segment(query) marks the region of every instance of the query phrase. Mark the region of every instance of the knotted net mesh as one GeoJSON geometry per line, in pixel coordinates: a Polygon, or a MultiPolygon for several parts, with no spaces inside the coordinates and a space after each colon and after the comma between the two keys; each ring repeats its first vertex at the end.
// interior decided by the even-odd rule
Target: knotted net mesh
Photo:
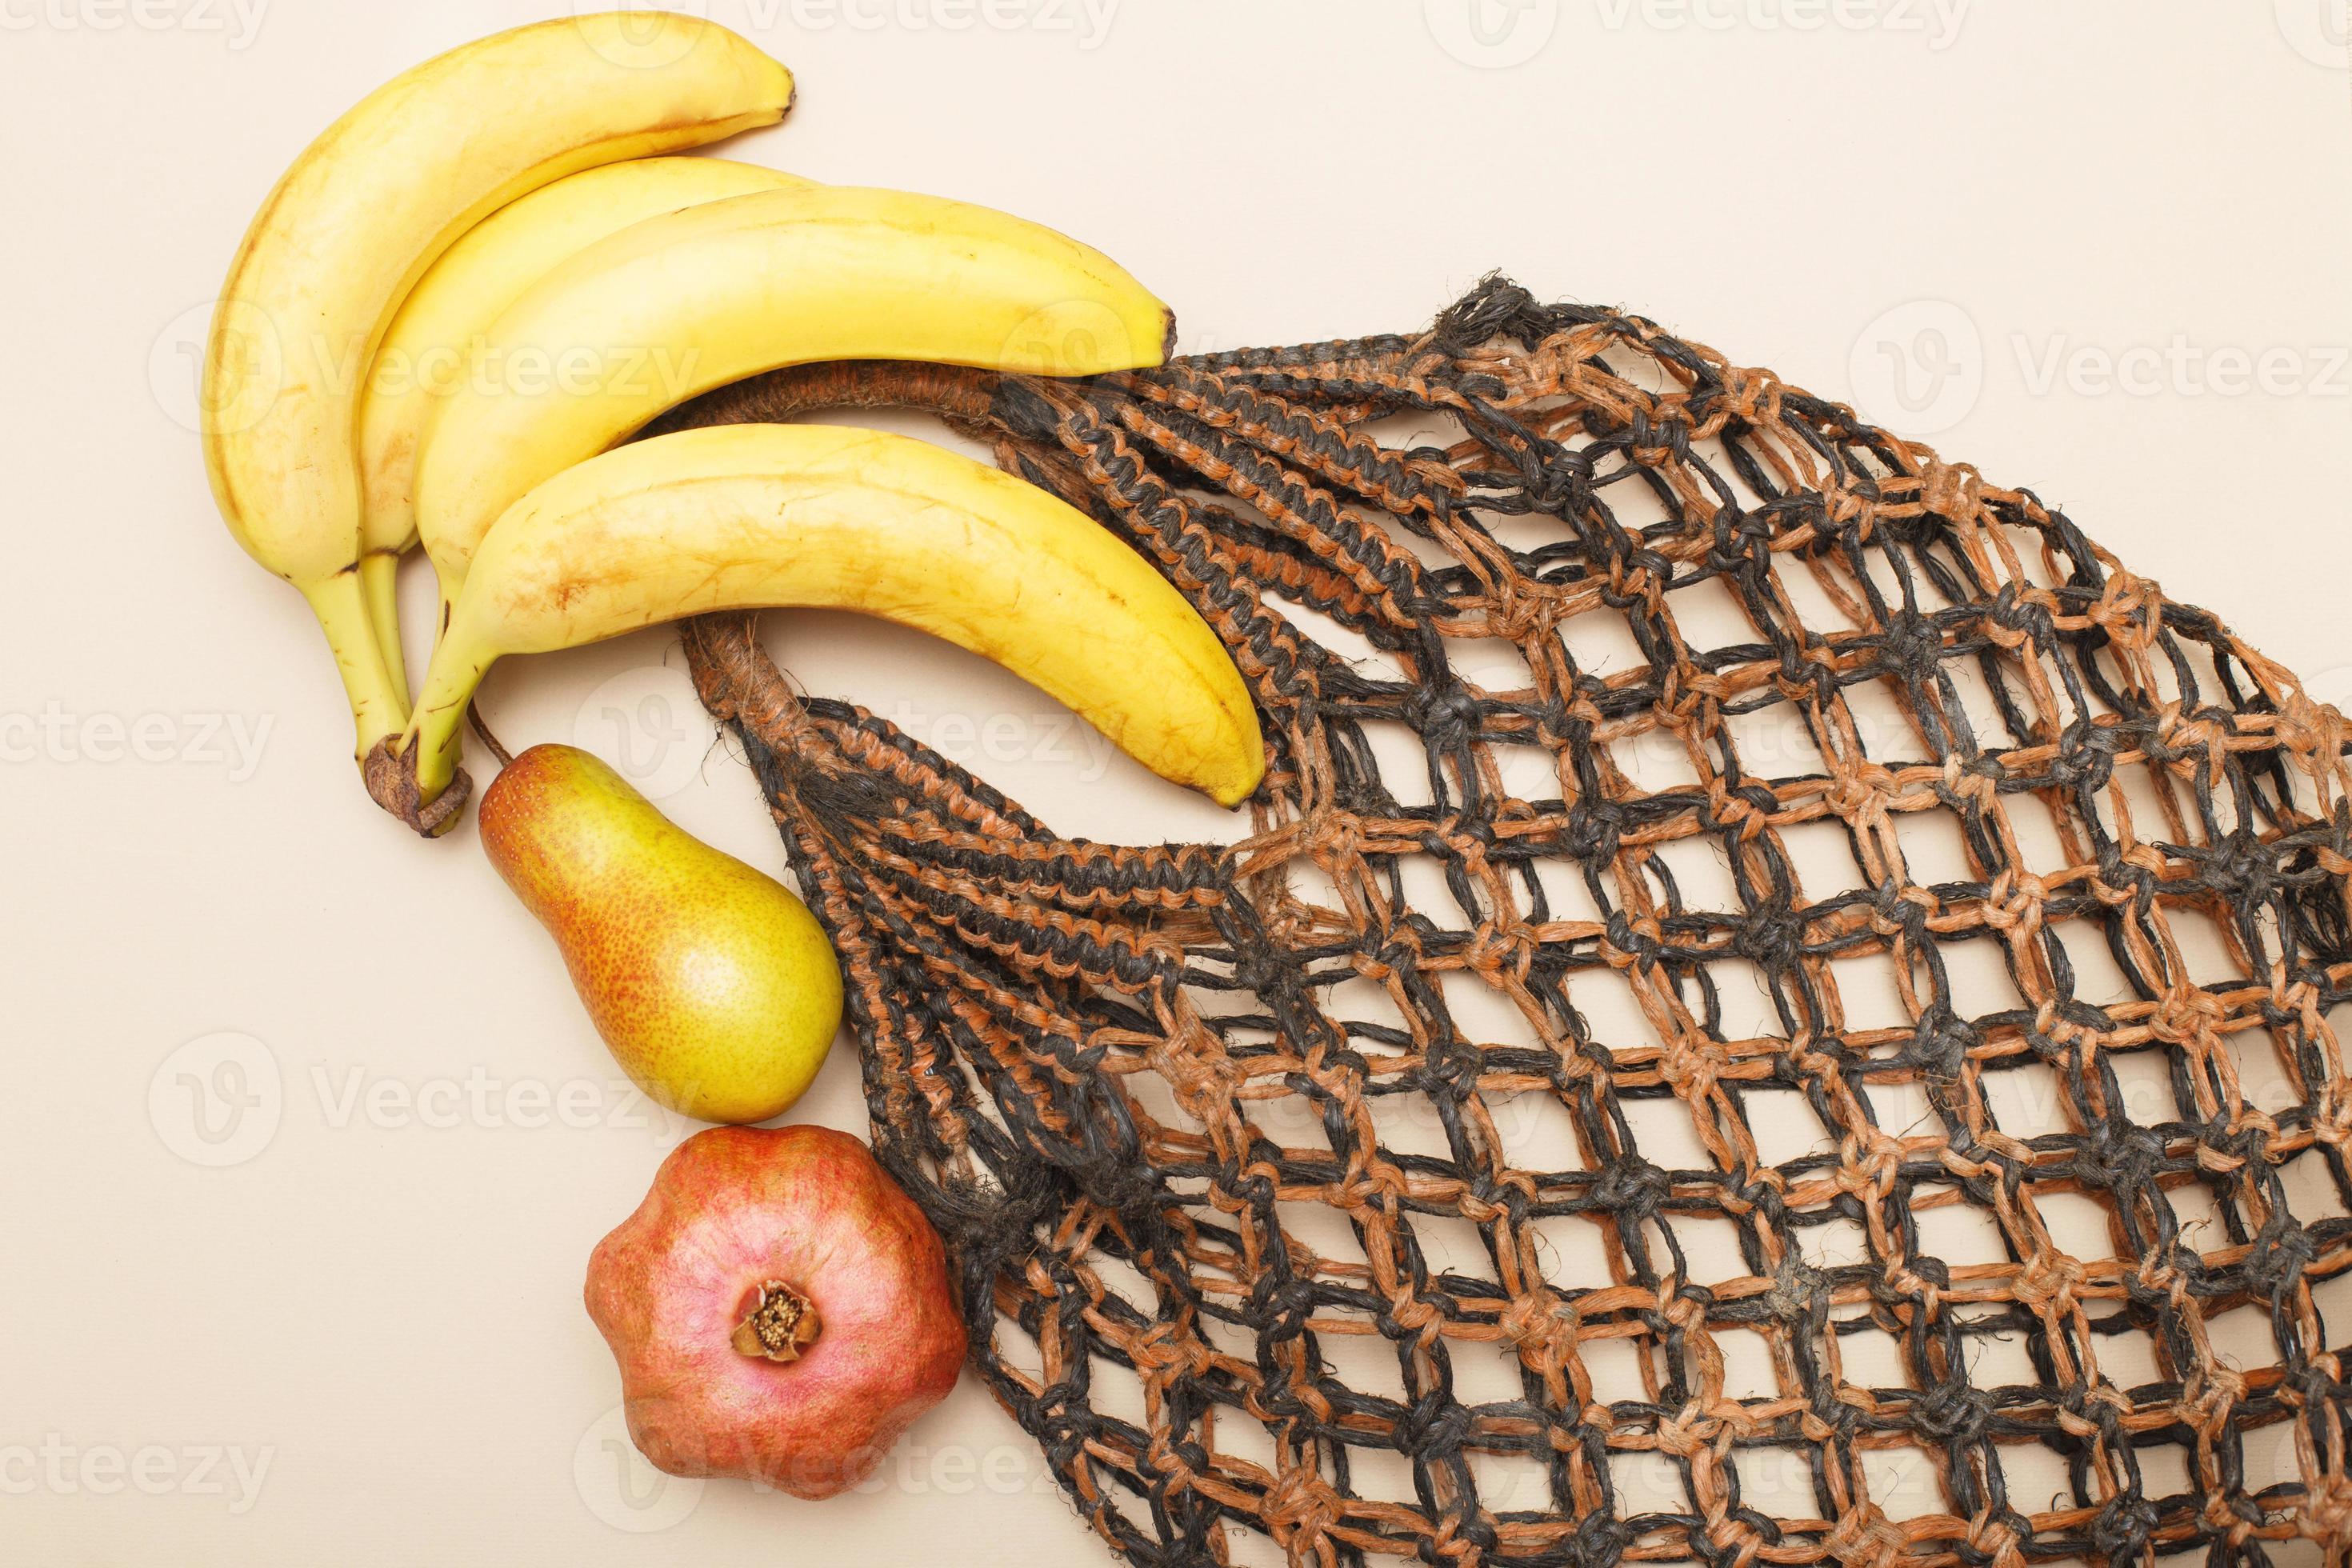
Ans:
{"type": "Polygon", "coordinates": [[[757,769],[801,881],[843,957],[877,1148],[950,1244],[982,1373],[1103,1540],[1132,1563],[1966,1563],[2311,1561],[2352,1541],[2342,1342],[2352,1338],[2351,1105],[2337,1029],[2352,994],[2346,722],[2207,613],[2170,601],[2044,505],[1631,315],[1538,301],[1493,279],[1418,334],[1187,358],[1159,371],[1064,384],[889,363],[786,372],[713,395],[671,424],[781,417],[823,404],[930,408],[1155,562],[1226,641],[1265,718],[1271,767],[1240,843],[1127,847],[1071,840],[873,713],[791,690],[740,616],[687,628],[698,689],[757,769]]]}

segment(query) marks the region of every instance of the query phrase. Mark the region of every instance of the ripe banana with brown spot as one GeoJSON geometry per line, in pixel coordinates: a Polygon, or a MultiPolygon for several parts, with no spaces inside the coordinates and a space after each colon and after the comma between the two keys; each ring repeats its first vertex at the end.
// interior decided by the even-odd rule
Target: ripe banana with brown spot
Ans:
{"type": "Polygon", "coordinates": [[[670,406],[711,388],[780,366],[831,360],[898,359],[1066,376],[1153,365],[1163,361],[1173,329],[1169,309],[1107,256],[1044,226],[970,204],[895,191],[814,185],[708,203],[637,224],[581,251],[520,296],[491,330],[486,353],[581,368],[582,374],[527,389],[480,382],[437,401],[417,457],[414,490],[418,531],[452,602],[489,526],[535,485],[612,447],[670,406]]]}
{"type": "Polygon", "coordinates": [[[463,47],[415,68],[364,99],[311,143],[276,184],[245,237],[216,306],[205,366],[203,447],[216,501],[234,535],[255,559],[303,591],[322,625],[347,688],[362,754],[404,721],[361,584],[362,503],[354,437],[359,392],[382,332],[415,280],[452,241],[490,213],[532,189],[589,166],[701,144],[779,119],[793,97],[791,74],[728,29],[688,16],[642,11],[570,17],[518,28],[463,47]]]}
{"type": "Polygon", "coordinates": [[[437,402],[477,376],[495,382],[514,371],[485,353],[490,326],[524,290],[583,247],[640,221],[701,203],[811,183],[799,177],[761,166],[713,157],[653,157],[600,165],[551,183],[503,206],[457,238],[411,289],[379,344],[361,400],[356,422],[363,511],[361,570],[377,639],[404,709],[407,700],[395,595],[398,559],[417,543],[413,487],[416,452],[428,416],[437,402]]]}
{"type": "Polygon", "coordinates": [[[453,608],[398,753],[415,761],[415,795],[430,804],[451,778],[459,750],[459,723],[480,680],[499,657],[572,647],[696,614],[765,607],[819,606],[857,610],[919,627],[988,658],[1069,705],[1147,768],[1232,806],[1255,790],[1264,770],[1264,744],[1248,691],[1219,640],[1191,605],[1138,554],[1058,498],[996,469],[911,437],[833,426],[739,425],[687,430],[631,444],[564,470],[516,502],[488,533],[453,608]]]}

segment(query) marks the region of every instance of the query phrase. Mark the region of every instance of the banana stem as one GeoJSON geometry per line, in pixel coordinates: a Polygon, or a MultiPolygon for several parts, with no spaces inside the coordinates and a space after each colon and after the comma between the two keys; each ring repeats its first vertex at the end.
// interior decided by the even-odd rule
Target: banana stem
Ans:
{"type": "Polygon", "coordinates": [[[359,572],[374,636],[392,690],[404,716],[412,699],[407,688],[397,599],[397,583],[401,554],[389,551],[371,551],[361,558],[359,572]]]}
{"type": "Polygon", "coordinates": [[[462,758],[462,727],[471,699],[498,655],[469,657],[457,650],[446,634],[436,647],[418,700],[397,748],[403,756],[414,758],[419,799],[429,804],[449,784],[462,758]]]}
{"type": "Polygon", "coordinates": [[[406,719],[406,704],[392,680],[369,612],[365,588],[355,567],[300,586],[325,634],[345,689],[354,721],[357,757],[363,759],[378,742],[399,733],[406,719]]]}

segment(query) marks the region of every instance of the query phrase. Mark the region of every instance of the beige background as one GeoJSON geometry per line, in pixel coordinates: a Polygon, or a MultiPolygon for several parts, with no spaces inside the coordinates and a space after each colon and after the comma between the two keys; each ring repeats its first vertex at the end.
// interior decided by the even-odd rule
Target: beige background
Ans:
{"type": "MultiPolygon", "coordinates": [[[[697,1491],[623,1465],[613,1366],[577,1303],[583,1261],[682,1131],[618,1089],[551,951],[461,832],[426,846],[379,816],[355,785],[337,692],[299,603],[242,558],[212,516],[191,427],[203,309],[257,200],[310,135],[389,73],[476,35],[556,11],[563,1],[0,0],[7,568],[0,630],[0,961],[8,1074],[0,1090],[0,1560],[80,1563],[1087,1563],[1101,1560],[1009,1421],[969,1385],[919,1427],[872,1489],[819,1507],[716,1483],[697,1491]]],[[[825,180],[915,186],[1008,207],[1099,244],[1176,303],[1191,349],[1411,327],[1495,266],[1548,295],[1622,303],[2037,490],[2169,590],[2218,609],[2337,700],[2352,692],[2343,589],[2350,567],[2352,91],[2336,0],[2146,6],[2119,0],[1414,0],[1327,5],[1084,0],[708,0],[799,72],[803,101],[786,125],[726,149],[825,180]]],[[[772,643],[806,687],[873,703],[1072,831],[1132,838],[1226,832],[1220,814],[1146,776],[1010,679],[908,633],[815,615],[772,618],[772,643]]],[[[780,858],[745,770],[708,742],[665,637],[652,635],[499,670],[486,704],[510,742],[575,738],[636,772],[691,831],[765,866],[780,858]]],[[[839,1051],[803,1108],[807,1118],[862,1129],[854,1061],[839,1051]]]]}

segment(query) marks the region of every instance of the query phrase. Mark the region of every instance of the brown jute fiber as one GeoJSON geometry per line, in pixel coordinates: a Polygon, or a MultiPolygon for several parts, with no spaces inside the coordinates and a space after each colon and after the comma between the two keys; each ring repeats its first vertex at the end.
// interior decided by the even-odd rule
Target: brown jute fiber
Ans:
{"type": "Polygon", "coordinates": [[[1233,846],[1076,843],[868,711],[791,691],[740,616],[687,628],[699,689],[758,770],[799,877],[842,955],[878,1150],[950,1243],[983,1375],[1097,1531],[1131,1563],[1912,1564],[2342,1562],[2352,1530],[2343,1343],[2352,1338],[2352,1101],[2337,1026],[2352,1017],[2352,839],[2344,721],[2207,613],[2170,600],[2044,505],[1630,315],[1538,301],[1496,279],[1417,334],[1194,357],[1156,372],[1064,384],[883,363],[780,374],[712,395],[672,424],[779,417],[818,405],[896,404],[938,410],[1156,563],[1225,639],[1265,719],[1272,769],[1233,846]]]}

